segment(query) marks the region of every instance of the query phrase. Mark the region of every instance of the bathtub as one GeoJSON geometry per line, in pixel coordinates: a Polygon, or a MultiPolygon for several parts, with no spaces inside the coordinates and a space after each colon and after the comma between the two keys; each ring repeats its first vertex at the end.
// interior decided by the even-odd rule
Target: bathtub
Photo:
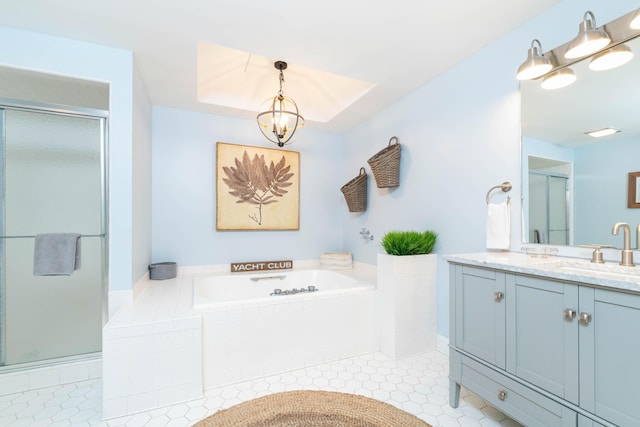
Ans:
{"type": "Polygon", "coordinates": [[[285,303],[311,298],[322,298],[336,294],[370,290],[374,289],[374,284],[354,278],[336,271],[316,269],[294,271],[225,275],[204,277],[194,281],[194,292],[193,305],[196,310],[203,310],[255,305],[285,303]],[[274,293],[279,290],[279,294],[274,293]]]}
{"type": "Polygon", "coordinates": [[[202,345],[203,387],[207,389],[253,379],[380,350],[377,323],[375,274],[364,274],[355,267],[353,270],[338,271],[314,269],[254,274],[240,273],[196,278],[193,284],[193,308],[202,315],[202,345]],[[286,290],[306,288],[306,291],[293,294],[272,296],[275,289],[286,290]],[[316,292],[308,292],[309,286],[317,288],[316,292]]]}

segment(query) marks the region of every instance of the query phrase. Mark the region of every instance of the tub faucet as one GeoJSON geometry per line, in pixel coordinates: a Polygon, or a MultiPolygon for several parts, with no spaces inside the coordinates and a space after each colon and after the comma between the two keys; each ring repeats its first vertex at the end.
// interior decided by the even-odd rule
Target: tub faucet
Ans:
{"type": "Polygon", "coordinates": [[[367,228],[362,228],[362,229],[359,234],[360,234],[362,239],[366,241],[373,240],[374,238],[374,237],[367,228]]]}
{"type": "Polygon", "coordinates": [[[627,266],[634,266],[633,259],[633,251],[631,250],[630,237],[630,228],[628,224],[624,223],[615,223],[612,229],[612,235],[618,235],[619,228],[623,228],[624,238],[624,246],[622,252],[621,262],[620,265],[627,266]]]}

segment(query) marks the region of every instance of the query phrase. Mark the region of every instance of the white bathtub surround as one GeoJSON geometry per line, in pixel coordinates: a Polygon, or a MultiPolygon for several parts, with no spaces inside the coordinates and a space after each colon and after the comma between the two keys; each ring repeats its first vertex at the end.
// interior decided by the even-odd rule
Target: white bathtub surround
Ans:
{"type": "MultiPolygon", "coordinates": [[[[361,264],[351,270],[338,272],[318,269],[301,270],[277,274],[273,272],[202,280],[195,283],[195,304],[202,309],[203,329],[203,372],[205,389],[252,379],[352,356],[374,352],[379,349],[376,315],[375,267],[361,264]],[[320,291],[283,296],[269,296],[274,287],[284,289],[299,288],[308,285],[316,286],[320,291]],[[213,296],[215,287],[226,296],[234,292],[242,296],[243,300],[218,303],[207,303],[207,295],[213,296]],[[258,277],[264,278],[258,281],[249,280],[258,277]]],[[[220,296],[212,298],[220,301],[220,296]]]]}
{"type": "Polygon", "coordinates": [[[436,272],[437,258],[436,254],[404,256],[378,254],[377,261],[378,291],[378,304],[380,328],[380,347],[382,352],[392,358],[399,359],[434,350],[436,346],[437,326],[436,272]]]}
{"type": "MultiPolygon", "coordinates": [[[[256,313],[248,314],[241,310],[242,304],[234,308],[228,307],[210,314],[218,319],[214,325],[210,324],[204,329],[227,340],[221,345],[235,345],[234,352],[225,353],[226,360],[244,366],[241,370],[232,371],[223,359],[217,360],[227,369],[226,374],[218,369],[217,362],[203,361],[203,314],[193,308],[193,280],[206,276],[230,274],[228,265],[179,267],[177,278],[165,280],[148,280],[137,297],[122,306],[112,317],[103,331],[103,419],[111,419],[202,397],[204,387],[214,381],[222,381],[227,374],[240,374],[242,378],[254,378],[270,372],[283,372],[294,368],[378,350],[379,345],[375,331],[375,290],[366,295],[330,302],[330,298],[260,307],[256,313]],[[287,348],[286,355],[267,364],[264,359],[272,348],[287,348]],[[266,331],[267,319],[280,322],[270,329],[278,332],[272,340],[266,340],[264,334],[256,334],[256,330],[266,331]],[[309,346],[320,343],[324,348],[318,353],[310,354],[309,346]],[[203,365],[216,371],[216,375],[203,375],[203,365]],[[320,323],[329,327],[332,332],[322,332],[315,327],[320,323]],[[259,358],[259,372],[252,368],[252,362],[259,358]],[[292,364],[295,357],[304,361],[302,366],[292,364]],[[370,297],[373,302],[357,309],[370,297]],[[343,331],[352,333],[349,337],[341,335],[343,331]],[[319,354],[321,359],[314,359],[319,354]]],[[[340,273],[375,283],[376,267],[354,262],[354,268],[340,273]]],[[[318,260],[294,261],[294,269],[319,269],[318,260]]],[[[271,271],[265,275],[277,275],[281,272],[271,271]]],[[[240,276],[253,273],[235,273],[240,276]]]]}
{"type": "Polygon", "coordinates": [[[184,274],[174,279],[149,281],[135,300],[122,306],[103,329],[103,418],[109,419],[202,397],[201,318],[192,311],[192,275],[184,274]]]}

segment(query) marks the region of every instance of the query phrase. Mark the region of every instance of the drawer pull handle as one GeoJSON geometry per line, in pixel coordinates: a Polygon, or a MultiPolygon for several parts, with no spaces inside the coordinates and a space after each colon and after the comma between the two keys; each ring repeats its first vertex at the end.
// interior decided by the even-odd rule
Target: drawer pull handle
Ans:
{"type": "Polygon", "coordinates": [[[504,299],[504,293],[502,292],[494,292],[494,298],[496,302],[499,302],[504,299]]]}
{"type": "Polygon", "coordinates": [[[579,315],[579,321],[584,324],[589,324],[592,320],[592,316],[590,313],[582,312],[579,315]]]}
{"type": "Polygon", "coordinates": [[[507,395],[506,391],[502,390],[499,390],[498,393],[498,398],[502,401],[504,401],[506,399],[507,395]]]}
{"type": "Polygon", "coordinates": [[[563,313],[565,319],[570,320],[574,319],[576,316],[576,311],[572,309],[568,308],[564,310],[563,313]]]}

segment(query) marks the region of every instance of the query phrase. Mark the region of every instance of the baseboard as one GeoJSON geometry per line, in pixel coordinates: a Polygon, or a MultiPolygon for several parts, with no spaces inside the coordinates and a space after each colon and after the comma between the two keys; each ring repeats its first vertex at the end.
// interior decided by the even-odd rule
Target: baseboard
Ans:
{"type": "Polygon", "coordinates": [[[437,335],[436,350],[448,356],[449,354],[449,338],[441,335],[437,335]]]}
{"type": "Polygon", "coordinates": [[[92,355],[77,357],[72,357],[67,359],[76,359],[65,362],[50,361],[54,364],[50,366],[35,366],[31,368],[27,367],[23,369],[16,368],[14,371],[7,371],[0,373],[0,396],[62,385],[92,379],[97,379],[102,377],[102,361],[100,352],[92,355]]]}

